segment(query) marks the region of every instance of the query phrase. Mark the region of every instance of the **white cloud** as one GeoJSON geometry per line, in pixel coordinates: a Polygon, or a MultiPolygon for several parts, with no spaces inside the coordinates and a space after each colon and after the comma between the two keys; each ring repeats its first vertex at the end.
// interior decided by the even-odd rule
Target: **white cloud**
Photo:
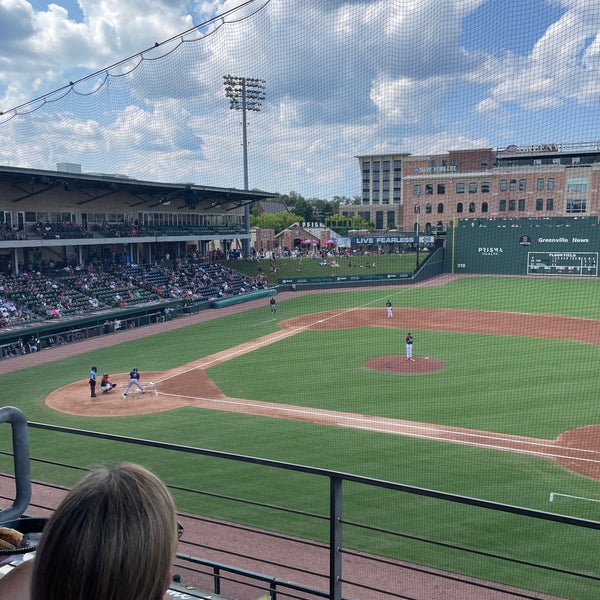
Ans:
{"type": "MultiPolygon", "coordinates": [[[[478,145],[493,146],[508,138],[531,136],[583,139],[586,131],[597,131],[596,113],[600,99],[600,8],[596,0],[556,0],[560,14],[535,41],[521,46],[531,48],[529,55],[518,55],[509,47],[486,48],[487,33],[527,35],[503,31],[502,12],[490,12],[492,4],[483,0],[257,0],[183,39],[178,37],[135,60],[111,71],[115,75],[137,67],[129,76],[106,79],[103,74],[77,84],[65,99],[0,127],[0,163],[51,168],[59,161],[81,162],[85,170],[126,173],[136,177],[242,187],[241,113],[230,111],[223,92],[222,75],[229,74],[266,79],[267,96],[260,113],[250,113],[248,126],[250,185],[271,191],[296,191],[307,196],[353,195],[361,191],[356,156],[370,152],[431,152],[478,145]],[[565,119],[564,106],[579,108],[577,121],[565,119]],[[100,92],[85,96],[102,83],[100,92]]],[[[8,109],[124,59],[241,4],[238,0],[79,0],[80,11],[74,19],[60,0],[43,11],[35,11],[27,0],[0,0],[0,110],[8,109]]],[[[547,0],[534,0],[537,16],[546,15],[547,0]]]]}

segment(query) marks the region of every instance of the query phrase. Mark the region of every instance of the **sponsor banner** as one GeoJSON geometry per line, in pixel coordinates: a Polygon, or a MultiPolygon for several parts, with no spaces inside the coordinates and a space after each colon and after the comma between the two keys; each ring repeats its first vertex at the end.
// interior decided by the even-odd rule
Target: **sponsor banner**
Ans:
{"type": "Polygon", "coordinates": [[[412,277],[412,273],[390,273],[386,274],[356,275],[307,278],[297,278],[283,279],[277,280],[279,284],[297,284],[330,283],[340,282],[359,281],[387,280],[392,279],[407,279],[412,277]]]}
{"type": "Polygon", "coordinates": [[[448,270],[455,273],[515,274],[524,275],[543,274],[548,275],[557,274],[598,276],[598,256],[600,252],[600,226],[591,220],[544,219],[539,221],[526,219],[500,220],[491,219],[487,221],[482,220],[468,226],[463,225],[449,231],[446,243],[446,262],[448,270]]]}
{"type": "MultiPolygon", "coordinates": [[[[416,236],[408,236],[405,235],[401,236],[369,236],[350,238],[352,245],[359,245],[398,244],[414,243],[418,240],[416,236]]],[[[435,236],[430,236],[420,235],[419,238],[420,243],[429,244],[434,244],[435,240],[435,236]]]]}

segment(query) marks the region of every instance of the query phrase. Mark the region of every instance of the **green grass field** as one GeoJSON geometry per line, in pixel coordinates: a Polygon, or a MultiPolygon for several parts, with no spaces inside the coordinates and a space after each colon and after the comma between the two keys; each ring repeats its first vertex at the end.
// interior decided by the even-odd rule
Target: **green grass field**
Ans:
{"type": "MultiPolygon", "coordinates": [[[[600,482],[575,474],[544,458],[378,433],[186,407],[164,413],[118,418],[82,418],[57,413],[46,408],[42,400],[52,390],[74,381],[82,381],[82,402],[88,401],[86,378],[92,362],[103,372],[124,372],[137,365],[142,372],[165,370],[278,330],[265,301],[265,307],[52,363],[0,377],[4,405],[18,405],[30,420],[305,464],[546,511],[599,520],[600,504],[592,501],[548,502],[551,491],[600,501],[600,482]]],[[[368,371],[362,367],[367,358],[384,354],[403,354],[403,329],[365,328],[325,332],[307,331],[210,369],[207,373],[230,396],[398,418],[551,439],[567,429],[599,422],[600,410],[596,396],[600,346],[570,341],[429,331],[414,323],[405,323],[415,336],[415,353],[444,360],[444,370],[419,376],[368,371]]],[[[540,522],[389,492],[354,493],[352,486],[345,499],[345,520],[368,522],[414,535],[518,557],[600,576],[596,556],[598,533],[540,522]]],[[[384,308],[385,299],[392,298],[396,318],[402,320],[402,307],[464,308],[568,315],[595,319],[600,317],[600,280],[583,280],[479,277],[460,279],[446,286],[422,288],[408,286],[299,296],[278,303],[278,320],[313,312],[359,306],[384,308]]],[[[168,483],[320,513],[327,507],[327,484],[319,480],[307,482],[296,474],[279,475],[275,486],[268,470],[196,457],[179,457],[146,449],[31,430],[31,456],[85,467],[127,459],[145,463],[168,483]]],[[[558,574],[550,578],[489,559],[432,548],[427,544],[381,538],[375,534],[350,528],[345,535],[345,545],[578,600],[597,598],[597,585],[558,574]]],[[[178,508],[324,540],[327,534],[320,522],[311,526],[289,515],[273,516],[232,503],[175,492],[178,508]]],[[[32,463],[33,478],[72,484],[80,474],[66,475],[43,463],[32,463]]],[[[0,443],[0,449],[11,451],[7,434],[0,443]]],[[[11,462],[2,457],[2,469],[11,470],[11,462]]]]}
{"type": "MultiPolygon", "coordinates": [[[[404,254],[362,255],[353,255],[349,258],[341,257],[327,257],[327,265],[322,265],[320,259],[307,257],[303,257],[301,261],[295,258],[279,258],[275,260],[276,273],[271,273],[271,260],[254,261],[240,260],[225,261],[223,264],[254,278],[261,268],[266,276],[271,280],[275,279],[312,278],[336,276],[367,275],[394,273],[409,273],[415,270],[416,264],[416,253],[409,252],[404,254]],[[334,267],[329,265],[333,259],[340,266],[334,267]]],[[[422,251],[418,260],[422,264],[428,254],[422,251]]]]}

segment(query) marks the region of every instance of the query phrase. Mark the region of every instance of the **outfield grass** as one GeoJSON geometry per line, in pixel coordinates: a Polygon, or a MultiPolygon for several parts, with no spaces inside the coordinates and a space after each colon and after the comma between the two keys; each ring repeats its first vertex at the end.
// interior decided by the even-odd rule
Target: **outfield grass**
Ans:
{"type": "MultiPolygon", "coordinates": [[[[124,372],[134,365],[143,371],[165,370],[278,330],[266,303],[262,308],[83,355],[0,377],[4,403],[21,407],[28,419],[311,465],[511,504],[598,520],[599,504],[591,502],[549,502],[550,491],[600,500],[600,483],[565,470],[547,459],[383,434],[185,407],[165,413],[120,418],[81,418],[53,412],[42,403],[48,392],[73,381],[82,381],[82,402],[88,401],[87,374],[92,363],[109,372],[124,372]]],[[[443,371],[419,376],[373,372],[362,368],[366,357],[403,352],[403,329],[367,328],[327,332],[307,331],[210,369],[209,374],[227,395],[554,439],[561,431],[599,421],[595,379],[600,347],[576,342],[428,331],[407,323],[415,337],[415,353],[439,358],[447,364],[443,371]]],[[[382,492],[363,495],[350,491],[345,500],[345,520],[371,522],[428,538],[513,554],[526,559],[599,574],[596,558],[597,534],[549,524],[521,522],[514,516],[458,508],[450,504],[382,492]]],[[[598,319],[599,281],[480,277],[460,279],[447,286],[425,288],[401,287],[299,296],[278,304],[278,320],[323,310],[360,306],[383,306],[391,296],[397,318],[402,320],[402,306],[461,308],[559,314],[598,319]]],[[[148,450],[31,430],[31,456],[85,467],[127,459],[147,464],[169,483],[320,513],[327,507],[327,485],[321,480],[308,481],[293,474],[282,475],[273,486],[269,470],[192,457],[182,459],[148,450]]],[[[537,581],[528,571],[411,542],[390,542],[368,532],[348,530],[345,536],[346,545],[536,589],[568,598],[591,599],[598,595],[595,584],[574,589],[572,579],[560,576],[537,581]]],[[[328,535],[319,521],[311,526],[294,518],[249,511],[241,505],[176,492],[179,508],[321,539],[328,535]]],[[[80,474],[65,475],[44,464],[33,463],[33,477],[74,483],[80,474]]],[[[10,451],[7,435],[0,448],[10,451]]],[[[4,458],[1,468],[11,470],[4,458]]]]}
{"type": "MultiPolygon", "coordinates": [[[[300,260],[293,258],[276,258],[274,264],[278,272],[274,273],[271,270],[272,262],[268,260],[257,261],[241,260],[225,261],[224,264],[253,278],[259,274],[259,268],[271,280],[276,280],[300,278],[313,278],[337,276],[384,274],[393,273],[412,273],[416,267],[416,252],[400,254],[364,255],[353,255],[349,257],[327,257],[327,265],[321,264],[322,260],[317,257],[304,257],[300,260]],[[332,261],[336,262],[338,266],[331,266],[332,261]]],[[[419,262],[422,264],[428,253],[421,253],[419,262]]]]}

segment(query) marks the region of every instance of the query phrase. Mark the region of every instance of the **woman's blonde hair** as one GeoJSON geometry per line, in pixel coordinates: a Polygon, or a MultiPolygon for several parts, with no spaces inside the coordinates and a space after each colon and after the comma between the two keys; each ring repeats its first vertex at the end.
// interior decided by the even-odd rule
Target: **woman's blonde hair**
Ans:
{"type": "Polygon", "coordinates": [[[166,486],[146,468],[130,463],[124,463],[113,468],[95,470],[86,475],[68,494],[46,524],[34,561],[31,600],[161,600],[168,586],[170,570],[176,552],[177,527],[175,506],[166,486]]]}

